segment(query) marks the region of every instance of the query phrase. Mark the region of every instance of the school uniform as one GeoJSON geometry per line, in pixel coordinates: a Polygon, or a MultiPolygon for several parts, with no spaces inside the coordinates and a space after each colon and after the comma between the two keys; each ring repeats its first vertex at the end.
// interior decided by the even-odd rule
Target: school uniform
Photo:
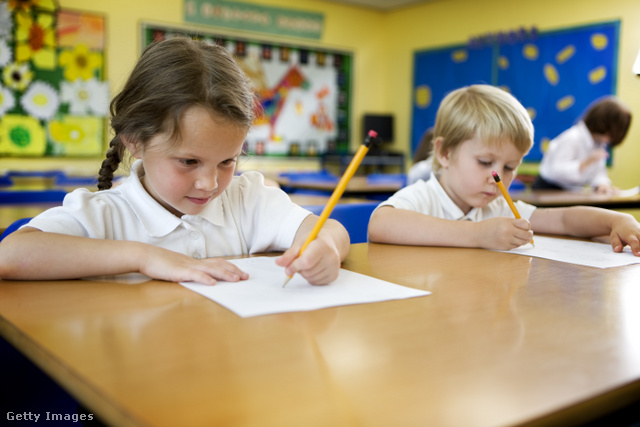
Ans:
{"type": "Polygon", "coordinates": [[[594,188],[603,185],[610,185],[611,181],[608,176],[606,164],[606,159],[599,159],[580,172],[580,164],[599,147],[584,122],[581,121],[565,131],[551,141],[547,150],[544,155],[539,167],[539,175],[546,181],[565,189],[572,189],[581,188],[587,185],[594,188]]]}
{"type": "Polygon", "coordinates": [[[210,202],[199,215],[184,215],[179,218],[168,211],[147,193],[140,181],[139,175],[143,164],[138,160],[133,164],[130,176],[115,188],[94,192],[84,189],[77,189],[66,196],[62,206],[53,208],[37,216],[26,225],[44,231],[92,238],[136,241],[161,247],[196,258],[215,257],[285,250],[289,248],[300,225],[310,212],[292,202],[286,193],[277,188],[265,186],[263,176],[257,172],[247,172],[233,178],[228,188],[219,196],[210,202]]]}
{"type": "MultiPolygon", "coordinates": [[[[378,208],[382,206],[392,206],[396,208],[409,210],[435,217],[452,220],[465,220],[477,222],[496,217],[513,217],[513,214],[506,200],[502,197],[498,197],[482,208],[472,208],[466,215],[449,196],[439,182],[436,176],[432,175],[428,181],[419,181],[398,191],[386,201],[380,204],[378,208]]],[[[537,207],[518,200],[515,204],[522,218],[529,219],[537,207]]]]}

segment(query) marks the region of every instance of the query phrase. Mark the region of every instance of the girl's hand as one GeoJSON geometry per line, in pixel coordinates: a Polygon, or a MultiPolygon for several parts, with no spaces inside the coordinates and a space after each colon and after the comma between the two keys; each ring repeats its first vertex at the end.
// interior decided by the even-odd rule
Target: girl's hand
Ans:
{"type": "Polygon", "coordinates": [[[311,285],[326,285],[336,280],[338,276],[341,260],[339,252],[332,240],[323,237],[321,233],[318,237],[309,244],[301,256],[298,256],[301,245],[296,243],[275,260],[277,265],[284,267],[286,275],[290,277],[297,273],[303,276],[311,285]]]}
{"type": "Polygon", "coordinates": [[[248,279],[248,274],[244,272],[230,262],[219,258],[195,259],[185,255],[151,245],[145,252],[146,256],[142,261],[140,267],[140,273],[144,274],[152,278],[174,282],[196,282],[208,285],[214,285],[219,280],[231,282],[235,282],[248,279]]]}
{"type": "Polygon", "coordinates": [[[533,235],[529,221],[522,219],[500,217],[486,220],[477,223],[480,228],[478,235],[479,240],[477,246],[483,248],[501,250],[509,250],[531,242],[533,235]]]}
{"type": "Polygon", "coordinates": [[[625,246],[628,245],[635,256],[640,256],[640,225],[631,215],[625,215],[616,218],[613,222],[610,237],[610,242],[614,252],[622,252],[625,246]]]}

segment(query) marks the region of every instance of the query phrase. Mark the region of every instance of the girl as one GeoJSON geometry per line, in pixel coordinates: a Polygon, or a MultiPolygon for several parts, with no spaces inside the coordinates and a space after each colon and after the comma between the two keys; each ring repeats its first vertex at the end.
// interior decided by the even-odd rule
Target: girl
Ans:
{"type": "Polygon", "coordinates": [[[139,272],[156,279],[178,282],[187,280],[213,285],[217,280],[234,281],[246,279],[248,275],[231,263],[215,257],[288,249],[275,262],[286,269],[282,276],[298,273],[315,285],[328,284],[337,278],[339,268],[349,249],[349,235],[337,221],[329,220],[301,257],[296,256],[318,217],[291,202],[286,194],[277,188],[264,186],[263,176],[254,171],[234,177],[235,166],[258,104],[248,79],[224,48],[180,37],[152,44],[143,53],[123,89],[111,102],[111,124],[115,133],[99,174],[98,193],[80,189],[68,195],[61,206],[42,213],[25,226],[4,239],[0,245],[0,277],[8,279],[66,279],[139,272]],[[120,185],[111,189],[113,174],[123,159],[126,151],[135,158],[129,177],[120,185]]]}
{"type": "Polygon", "coordinates": [[[502,90],[488,85],[475,85],[455,90],[444,98],[437,113],[434,131],[434,173],[427,183],[420,181],[399,191],[375,210],[369,224],[369,240],[375,242],[415,245],[471,247],[508,250],[531,242],[533,232],[581,237],[607,236],[615,252],[621,252],[625,245],[629,245],[635,255],[640,256],[640,224],[630,215],[598,208],[580,206],[567,208],[538,209],[534,206],[521,202],[516,203],[521,219],[514,218],[492,175],[496,170],[506,187],[510,185],[523,158],[533,144],[533,125],[526,110],[513,96],[502,90]]]}
{"type": "Polygon", "coordinates": [[[544,154],[539,170],[539,175],[532,187],[538,189],[574,189],[588,186],[594,189],[598,194],[610,194],[619,190],[612,186],[608,176],[606,163],[609,156],[608,148],[616,147],[622,143],[628,131],[632,117],[629,109],[615,97],[606,97],[593,103],[586,112],[581,120],[552,140],[547,150],[544,154]]]}

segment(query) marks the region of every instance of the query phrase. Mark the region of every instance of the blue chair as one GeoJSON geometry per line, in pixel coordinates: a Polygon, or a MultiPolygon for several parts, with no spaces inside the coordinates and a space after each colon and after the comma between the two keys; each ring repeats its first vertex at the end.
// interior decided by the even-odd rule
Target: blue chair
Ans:
{"type": "Polygon", "coordinates": [[[18,229],[19,228],[23,225],[27,223],[32,219],[30,218],[23,218],[15,221],[8,227],[4,230],[0,236],[0,241],[1,241],[7,236],[18,229]]]}
{"type": "Polygon", "coordinates": [[[61,204],[67,193],[65,190],[61,189],[23,190],[14,190],[8,189],[6,190],[0,190],[0,204],[12,204],[35,203],[52,203],[57,202],[61,204]]]}
{"type": "MultiPolygon", "coordinates": [[[[373,211],[380,203],[376,201],[370,202],[337,204],[329,217],[338,221],[345,227],[349,234],[350,238],[352,244],[357,243],[363,243],[367,242],[368,232],[368,225],[370,217],[373,211]]],[[[316,215],[320,215],[325,206],[320,205],[303,206],[316,215]]]]}

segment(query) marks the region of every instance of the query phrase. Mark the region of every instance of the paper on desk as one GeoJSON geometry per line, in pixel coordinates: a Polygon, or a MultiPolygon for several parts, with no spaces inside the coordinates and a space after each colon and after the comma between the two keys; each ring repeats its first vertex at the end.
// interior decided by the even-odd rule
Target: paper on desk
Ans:
{"type": "Polygon", "coordinates": [[[237,282],[219,282],[214,286],[185,282],[182,285],[222,305],[242,317],[248,317],[276,313],[313,310],[328,307],[375,302],[416,297],[430,294],[430,292],[406,287],[395,284],[350,271],[340,269],[338,280],[326,286],[313,286],[297,273],[283,289],[286,276],[282,267],[275,265],[275,257],[254,257],[230,261],[249,274],[249,280],[237,282]]]}
{"type": "Polygon", "coordinates": [[[640,263],[640,258],[633,255],[629,247],[625,247],[623,253],[614,253],[610,244],[599,243],[586,241],[565,239],[542,236],[534,236],[534,246],[528,244],[512,250],[500,252],[512,253],[554,260],[569,263],[600,268],[605,268],[623,266],[638,263],[640,263]]]}

